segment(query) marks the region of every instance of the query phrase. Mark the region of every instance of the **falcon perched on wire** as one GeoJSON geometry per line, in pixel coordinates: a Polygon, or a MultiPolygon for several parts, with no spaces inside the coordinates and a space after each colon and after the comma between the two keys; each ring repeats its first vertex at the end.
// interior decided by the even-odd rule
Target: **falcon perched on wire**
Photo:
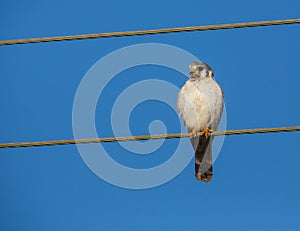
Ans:
{"type": "Polygon", "coordinates": [[[195,152],[195,175],[198,181],[208,182],[211,181],[213,175],[212,162],[212,143],[213,137],[208,135],[211,131],[216,130],[222,114],[224,101],[223,92],[219,85],[215,82],[212,68],[204,62],[194,62],[190,64],[190,78],[181,89],[178,95],[177,102],[177,108],[188,130],[192,134],[190,138],[195,152]],[[201,132],[201,136],[197,136],[197,132],[201,132]]]}

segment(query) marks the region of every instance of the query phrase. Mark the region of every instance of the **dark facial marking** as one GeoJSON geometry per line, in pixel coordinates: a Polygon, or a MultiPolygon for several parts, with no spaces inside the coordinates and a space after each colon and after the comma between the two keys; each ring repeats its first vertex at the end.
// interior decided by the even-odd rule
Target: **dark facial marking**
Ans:
{"type": "Polygon", "coordinates": [[[204,68],[200,66],[201,67],[198,67],[199,74],[204,68]]]}

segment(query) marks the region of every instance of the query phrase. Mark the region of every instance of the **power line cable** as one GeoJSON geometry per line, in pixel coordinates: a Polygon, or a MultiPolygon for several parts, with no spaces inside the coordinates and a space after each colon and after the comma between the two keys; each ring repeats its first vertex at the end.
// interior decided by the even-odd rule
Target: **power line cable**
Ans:
{"type": "Polygon", "coordinates": [[[119,32],[113,32],[90,34],[73,35],[65,36],[46,37],[36,38],[32,38],[12,40],[4,40],[0,41],[0,46],[8,45],[23,44],[32,43],[51,42],[66,41],[77,40],[90,39],[101,38],[120,37],[127,36],[148,35],[181,32],[203,31],[214,30],[229,29],[240,28],[253,27],[268,26],[283,25],[292,24],[296,24],[300,23],[300,18],[297,19],[274,20],[266,21],[261,21],[241,23],[225,24],[212,25],[202,26],[197,26],[181,27],[169,28],[146,30],[131,31],[119,32]]]}
{"type": "MultiPolygon", "coordinates": [[[[6,143],[0,144],[0,148],[9,148],[30,147],[51,146],[58,145],[81,144],[93,143],[108,142],[134,141],[142,140],[161,139],[184,138],[190,137],[192,133],[185,133],[183,134],[180,133],[176,134],[161,134],[155,135],[133,136],[120,137],[102,138],[95,138],[71,140],[53,140],[49,141],[31,142],[24,142],[6,143]]],[[[236,135],[251,134],[264,133],[287,132],[291,132],[300,131],[300,126],[295,126],[291,127],[267,128],[244,129],[238,130],[212,131],[208,135],[216,136],[227,135],[236,135]]],[[[201,132],[198,132],[198,135],[201,135],[201,132]]]]}

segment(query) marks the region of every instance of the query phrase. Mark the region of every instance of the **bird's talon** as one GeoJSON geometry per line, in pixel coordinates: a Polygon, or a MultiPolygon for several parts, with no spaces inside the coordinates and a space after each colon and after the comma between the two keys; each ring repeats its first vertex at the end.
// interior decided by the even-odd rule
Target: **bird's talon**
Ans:
{"type": "Polygon", "coordinates": [[[197,131],[193,129],[190,135],[190,139],[191,138],[197,137],[198,133],[197,131]]]}
{"type": "Polygon", "coordinates": [[[208,138],[210,133],[214,132],[213,131],[212,129],[207,128],[205,129],[201,132],[201,135],[205,135],[206,138],[208,138]]]}

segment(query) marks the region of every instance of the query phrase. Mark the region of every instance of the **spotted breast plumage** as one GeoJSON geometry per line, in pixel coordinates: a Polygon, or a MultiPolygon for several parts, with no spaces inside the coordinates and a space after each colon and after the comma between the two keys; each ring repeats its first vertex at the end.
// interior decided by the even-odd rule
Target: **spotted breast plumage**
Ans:
{"type": "Polygon", "coordinates": [[[224,101],[223,92],[219,85],[215,82],[213,71],[211,67],[205,63],[201,62],[193,62],[190,66],[190,78],[181,89],[178,95],[177,102],[177,107],[179,114],[182,118],[188,131],[192,133],[191,138],[190,137],[195,153],[195,175],[197,180],[205,182],[211,181],[213,175],[212,160],[212,137],[207,134],[212,130],[216,130],[218,126],[222,114],[224,101]],[[202,132],[200,136],[195,135],[200,131],[202,132]]]}

